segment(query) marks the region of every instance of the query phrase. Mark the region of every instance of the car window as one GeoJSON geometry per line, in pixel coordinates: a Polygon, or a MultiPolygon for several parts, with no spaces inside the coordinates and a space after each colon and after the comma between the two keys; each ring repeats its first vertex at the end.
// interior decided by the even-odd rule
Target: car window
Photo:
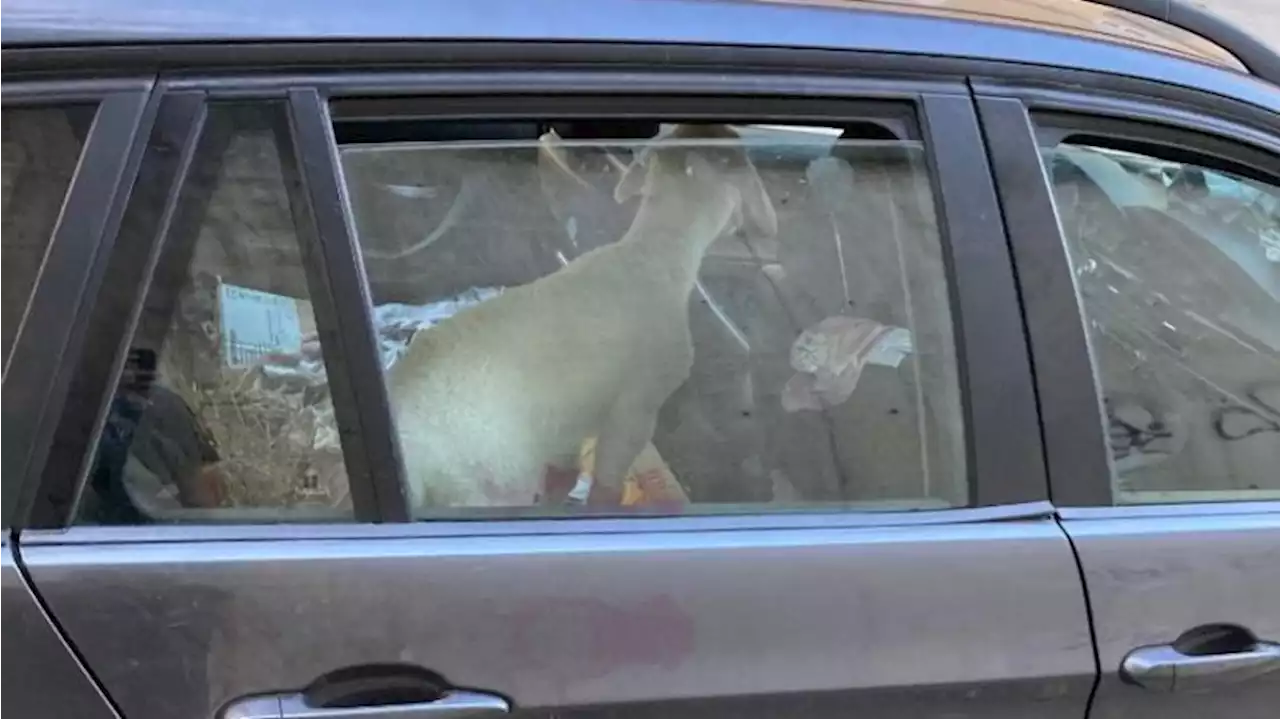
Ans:
{"type": "Polygon", "coordinates": [[[4,369],[6,373],[11,352],[42,266],[52,233],[60,214],[63,201],[77,166],[87,130],[96,109],[91,105],[62,107],[6,107],[0,120],[2,127],[3,202],[0,217],[3,252],[3,305],[2,332],[4,369]]]}
{"type": "Polygon", "coordinates": [[[782,511],[808,508],[891,509],[965,506],[969,500],[963,423],[947,283],[923,146],[872,123],[851,127],[593,122],[414,122],[411,133],[387,133],[384,143],[366,126],[336,126],[342,171],[369,282],[412,511],[423,519],[510,510],[525,516],[574,512],[581,504],[664,512],[782,511]]]}
{"type": "Polygon", "coordinates": [[[1133,152],[1121,152],[1069,140],[1046,150],[1046,160],[1090,336],[1103,396],[1117,502],[1130,503],[1278,498],[1280,493],[1280,322],[1280,185],[1212,167],[1133,152]]]}
{"type": "Polygon", "coordinates": [[[80,523],[127,524],[178,521],[337,519],[353,516],[342,452],[325,385],[325,348],[319,340],[297,233],[288,180],[294,169],[278,138],[288,134],[283,103],[211,103],[197,149],[180,195],[107,416],[78,514],[80,523]]]}

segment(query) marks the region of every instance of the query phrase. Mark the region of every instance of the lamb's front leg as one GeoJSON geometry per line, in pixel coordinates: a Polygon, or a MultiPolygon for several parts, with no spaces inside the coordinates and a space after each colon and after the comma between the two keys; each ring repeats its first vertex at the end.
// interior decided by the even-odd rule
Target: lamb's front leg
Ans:
{"type": "Polygon", "coordinates": [[[627,473],[640,453],[652,438],[656,425],[658,409],[651,400],[624,400],[617,403],[598,431],[593,473],[581,472],[576,485],[567,498],[567,504],[585,504],[589,497],[608,505],[620,504],[627,473]]]}

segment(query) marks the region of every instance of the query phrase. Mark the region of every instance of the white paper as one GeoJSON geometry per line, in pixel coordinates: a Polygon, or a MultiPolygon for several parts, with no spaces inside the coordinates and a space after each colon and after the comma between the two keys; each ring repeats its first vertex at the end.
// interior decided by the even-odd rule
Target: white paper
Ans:
{"type": "Polygon", "coordinates": [[[223,283],[219,287],[219,301],[222,344],[224,362],[230,367],[241,368],[256,364],[265,354],[297,354],[302,348],[302,329],[296,301],[293,298],[223,283]]]}

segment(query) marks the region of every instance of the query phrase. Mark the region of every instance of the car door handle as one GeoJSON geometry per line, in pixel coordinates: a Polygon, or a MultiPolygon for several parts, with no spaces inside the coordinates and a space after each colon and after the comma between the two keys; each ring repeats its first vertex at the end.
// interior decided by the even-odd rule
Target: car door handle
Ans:
{"type": "Polygon", "coordinates": [[[439,698],[431,701],[396,704],[370,705],[351,707],[310,707],[304,695],[299,694],[281,698],[281,719],[476,719],[509,713],[511,707],[505,699],[491,694],[461,690],[450,690],[439,698]]]}
{"type": "Polygon", "coordinates": [[[228,705],[220,715],[220,719],[480,719],[510,713],[510,704],[501,697],[491,694],[461,690],[450,690],[440,697],[431,701],[336,707],[312,706],[304,693],[297,693],[250,697],[228,705]]]}
{"type": "Polygon", "coordinates": [[[1124,681],[1152,690],[1166,692],[1191,691],[1248,680],[1280,669],[1280,644],[1254,640],[1250,645],[1231,651],[1189,654],[1179,648],[1178,643],[1140,647],[1129,653],[1122,662],[1121,676],[1124,681]]]}

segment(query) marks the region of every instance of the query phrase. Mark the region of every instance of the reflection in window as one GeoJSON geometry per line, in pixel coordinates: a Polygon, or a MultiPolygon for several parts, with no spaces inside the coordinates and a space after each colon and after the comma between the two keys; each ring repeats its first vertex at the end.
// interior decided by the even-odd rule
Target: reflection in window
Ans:
{"type": "Polygon", "coordinates": [[[757,511],[762,507],[943,507],[967,504],[960,398],[939,236],[921,146],[871,124],[864,128],[642,126],[636,123],[490,124],[415,124],[416,141],[379,144],[339,127],[342,165],[370,283],[414,510],[423,516],[442,516],[462,508],[515,507],[553,513],[582,502],[665,511],[757,511]]]}
{"type": "Polygon", "coordinates": [[[1048,153],[1056,198],[1088,322],[1105,401],[1109,437],[1121,501],[1166,501],[1275,496],[1280,484],[1276,461],[1280,456],[1280,190],[1274,185],[1228,172],[1087,146],[1063,144],[1048,153]]]}
{"type": "Polygon", "coordinates": [[[326,370],[302,260],[279,142],[284,108],[280,103],[211,104],[197,152],[181,195],[101,437],[86,498],[80,503],[81,522],[129,524],[177,521],[268,521],[351,517],[351,507],[340,443],[327,390],[326,370]]]}
{"type": "Polygon", "coordinates": [[[1,209],[3,246],[3,360],[6,370],[10,354],[38,276],[67,191],[79,160],[85,138],[96,109],[92,106],[73,106],[60,108],[9,108],[3,112],[3,204],[1,209]]]}

